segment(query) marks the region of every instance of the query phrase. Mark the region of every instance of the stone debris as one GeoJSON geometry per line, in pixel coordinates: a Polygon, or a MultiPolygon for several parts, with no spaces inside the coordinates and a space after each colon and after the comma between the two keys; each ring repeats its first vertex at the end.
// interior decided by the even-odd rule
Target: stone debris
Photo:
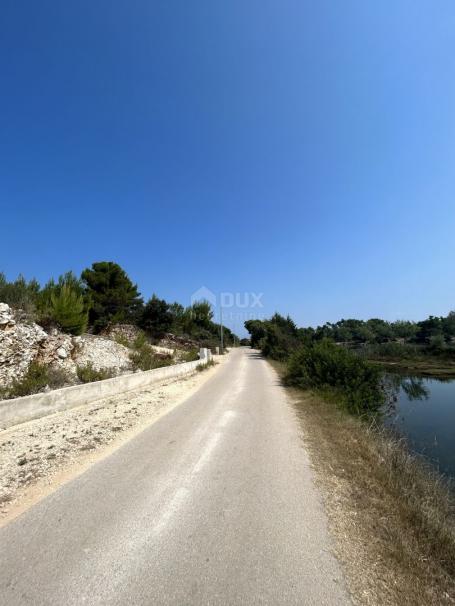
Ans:
{"type": "Polygon", "coordinates": [[[97,370],[103,370],[108,369],[118,374],[131,371],[130,349],[112,340],[102,336],[86,335],[78,337],[63,333],[53,327],[48,333],[35,322],[28,322],[21,317],[19,313],[15,313],[6,303],[0,303],[0,388],[6,387],[16,380],[20,380],[26,373],[31,362],[36,361],[49,367],[65,371],[68,377],[68,384],[78,383],[76,371],[78,365],[83,366],[90,363],[97,370]]]}
{"type": "Polygon", "coordinates": [[[101,331],[100,336],[103,336],[114,341],[120,338],[132,344],[134,341],[142,332],[139,328],[131,324],[112,324],[109,325],[101,331]]]}
{"type": "Polygon", "coordinates": [[[36,359],[41,348],[48,337],[47,333],[39,326],[34,323],[22,323],[16,322],[15,315],[9,306],[4,303],[0,303],[0,387],[6,386],[15,380],[21,378],[26,372],[31,362],[36,359]]]}

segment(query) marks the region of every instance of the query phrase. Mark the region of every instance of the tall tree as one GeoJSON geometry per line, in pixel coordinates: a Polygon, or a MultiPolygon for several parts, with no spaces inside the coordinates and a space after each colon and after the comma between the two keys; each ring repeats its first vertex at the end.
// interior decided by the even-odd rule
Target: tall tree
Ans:
{"type": "Polygon", "coordinates": [[[154,294],[145,306],[140,319],[140,325],[147,333],[153,337],[160,337],[170,329],[173,323],[174,317],[169,304],[164,300],[160,299],[154,294]]]}
{"type": "Polygon", "coordinates": [[[130,322],[137,322],[142,311],[143,301],[137,287],[130,279],[127,274],[118,264],[113,262],[104,261],[94,263],[82,272],[81,277],[85,285],[87,294],[91,302],[91,308],[89,314],[89,320],[95,331],[99,331],[109,323],[130,322]]]}

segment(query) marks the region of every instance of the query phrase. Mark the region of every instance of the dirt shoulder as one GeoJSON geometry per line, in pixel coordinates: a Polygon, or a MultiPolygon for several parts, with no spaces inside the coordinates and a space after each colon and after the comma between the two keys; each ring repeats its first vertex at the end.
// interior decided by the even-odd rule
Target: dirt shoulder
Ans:
{"type": "Polygon", "coordinates": [[[349,589],[356,604],[382,606],[445,604],[455,604],[455,528],[453,500],[437,479],[397,441],[340,410],[335,405],[310,392],[287,388],[287,392],[295,408],[317,482],[323,496],[331,533],[335,542],[336,554],[343,565],[349,589]]]}
{"type": "Polygon", "coordinates": [[[216,365],[204,371],[175,379],[169,379],[152,385],[147,389],[129,392],[41,418],[0,431],[0,526],[8,522],[63,483],[80,474],[97,460],[103,458],[185,400],[217,371],[227,357],[223,356],[216,365]]]}

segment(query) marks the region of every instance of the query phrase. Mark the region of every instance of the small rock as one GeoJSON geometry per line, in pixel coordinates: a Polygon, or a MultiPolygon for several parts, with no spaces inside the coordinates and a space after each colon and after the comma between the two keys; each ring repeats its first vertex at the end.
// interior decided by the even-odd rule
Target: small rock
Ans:
{"type": "Polygon", "coordinates": [[[68,356],[68,354],[65,348],[61,347],[56,350],[57,355],[62,359],[66,359],[68,356]]]}
{"type": "Polygon", "coordinates": [[[27,458],[25,457],[21,457],[23,458],[19,458],[18,463],[19,466],[22,466],[26,464],[27,462],[27,458]]]}

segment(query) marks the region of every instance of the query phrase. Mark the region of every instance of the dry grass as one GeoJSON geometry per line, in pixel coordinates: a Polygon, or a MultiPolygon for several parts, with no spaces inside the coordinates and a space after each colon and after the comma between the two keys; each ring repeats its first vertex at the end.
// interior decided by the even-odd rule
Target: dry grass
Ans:
{"type": "Polygon", "coordinates": [[[455,604],[455,525],[453,497],[441,478],[408,452],[404,444],[381,428],[361,422],[315,394],[295,389],[288,389],[302,423],[304,438],[309,450],[316,476],[324,496],[331,529],[336,541],[337,553],[345,568],[348,583],[356,603],[364,605],[434,605],[455,604]]]}

